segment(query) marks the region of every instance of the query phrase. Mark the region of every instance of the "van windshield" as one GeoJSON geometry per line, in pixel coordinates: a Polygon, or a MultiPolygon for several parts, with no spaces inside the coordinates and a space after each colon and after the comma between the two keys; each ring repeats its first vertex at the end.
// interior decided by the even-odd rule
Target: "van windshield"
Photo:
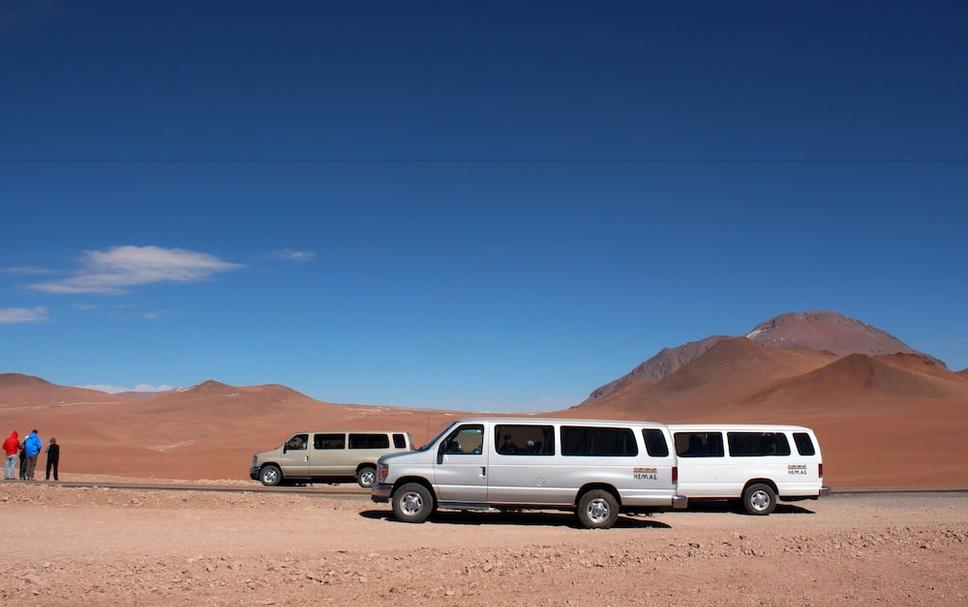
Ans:
{"type": "Polygon", "coordinates": [[[456,424],[456,422],[444,427],[437,435],[436,435],[426,443],[417,449],[415,450],[418,452],[422,452],[428,450],[434,444],[446,433],[453,428],[456,424]]]}

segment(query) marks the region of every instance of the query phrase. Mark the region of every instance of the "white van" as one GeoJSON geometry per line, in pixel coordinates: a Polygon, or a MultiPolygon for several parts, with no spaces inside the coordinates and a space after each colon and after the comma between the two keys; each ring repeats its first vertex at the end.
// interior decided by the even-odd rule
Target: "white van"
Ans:
{"type": "Polygon", "coordinates": [[[529,418],[475,418],[456,421],[415,452],[381,457],[371,495],[374,502],[391,502],[396,519],[408,522],[424,522],[436,508],[463,510],[514,509],[574,509],[581,523],[588,528],[609,528],[615,523],[620,511],[632,512],[686,507],[686,500],[676,492],[676,466],[669,432],[665,425],[648,422],[549,419],[529,418]]]}
{"type": "Polygon", "coordinates": [[[769,515],[774,509],[778,500],[793,501],[828,495],[830,490],[822,484],[823,476],[821,453],[817,438],[811,429],[798,426],[777,425],[673,424],[668,427],[673,436],[679,471],[679,492],[692,502],[704,500],[741,500],[747,512],[756,515],[769,515]]]}
{"type": "Polygon", "coordinates": [[[250,469],[250,478],[268,486],[278,485],[284,482],[321,482],[336,483],[356,481],[361,487],[368,488],[375,482],[377,460],[384,455],[412,450],[412,441],[409,433],[398,431],[328,431],[295,433],[279,447],[254,454],[250,469]]]}

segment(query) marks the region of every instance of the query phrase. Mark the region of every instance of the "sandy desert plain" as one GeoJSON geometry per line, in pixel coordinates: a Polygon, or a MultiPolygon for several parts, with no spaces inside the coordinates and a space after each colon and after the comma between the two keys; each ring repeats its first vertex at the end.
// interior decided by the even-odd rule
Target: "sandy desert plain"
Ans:
{"type": "Polygon", "coordinates": [[[184,481],[197,483],[199,491],[87,488],[13,482],[0,485],[0,529],[6,544],[0,562],[0,601],[21,604],[291,604],[315,599],[337,604],[630,604],[828,605],[835,604],[968,605],[968,492],[968,427],[968,376],[866,324],[829,312],[784,315],[762,323],[744,336],[716,336],[663,350],[622,377],[593,391],[585,402],[547,415],[566,417],[804,424],[815,428],[823,448],[826,482],[840,489],[948,490],[916,493],[845,494],[783,506],[771,517],[748,517],[727,506],[705,506],[689,511],[624,518],[609,531],[582,531],[568,513],[437,515],[430,523],[416,527],[388,520],[389,507],[370,503],[365,492],[267,493],[246,479],[251,453],[277,445],[296,430],[392,428],[411,432],[418,443],[467,412],[324,403],[281,385],[238,387],[208,380],[183,390],[154,394],[112,394],[61,385],[17,373],[0,374],[0,421],[3,433],[37,427],[45,439],[55,435],[63,446],[62,480],[184,481]],[[253,492],[215,493],[202,490],[210,484],[251,488],[253,492]]]}

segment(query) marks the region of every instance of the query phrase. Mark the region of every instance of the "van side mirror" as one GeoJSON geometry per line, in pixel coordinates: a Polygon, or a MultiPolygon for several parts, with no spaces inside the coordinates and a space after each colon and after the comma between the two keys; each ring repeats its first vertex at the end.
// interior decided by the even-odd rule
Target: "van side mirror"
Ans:
{"type": "Polygon", "coordinates": [[[443,463],[444,455],[444,444],[442,443],[438,449],[437,454],[436,463],[439,465],[443,463]]]}
{"type": "Polygon", "coordinates": [[[288,452],[289,447],[288,443],[283,445],[283,449],[282,450],[284,454],[288,452]]]}

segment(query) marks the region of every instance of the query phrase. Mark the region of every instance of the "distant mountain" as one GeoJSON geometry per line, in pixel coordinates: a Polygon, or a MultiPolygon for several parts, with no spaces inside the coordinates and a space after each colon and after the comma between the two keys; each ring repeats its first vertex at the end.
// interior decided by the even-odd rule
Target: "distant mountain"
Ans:
{"type": "Polygon", "coordinates": [[[962,370],[957,372],[957,376],[958,375],[965,378],[966,379],[968,379],[968,368],[962,370]]]}
{"type": "MultiPolygon", "coordinates": [[[[792,349],[802,348],[841,355],[857,353],[871,355],[906,353],[925,356],[884,331],[855,319],[831,311],[816,311],[800,313],[788,313],[770,319],[757,325],[745,337],[764,346],[792,349]]],[[[721,342],[731,337],[719,335],[691,342],[672,348],[665,348],[626,374],[592,391],[585,403],[595,402],[629,386],[652,384],[670,375],[721,342]]],[[[942,361],[931,358],[943,366],[942,361]]]]}
{"type": "Polygon", "coordinates": [[[96,390],[58,385],[38,377],[17,373],[1,373],[0,378],[0,408],[6,407],[27,405],[60,406],[78,403],[105,403],[118,402],[120,399],[112,395],[96,390]]]}

